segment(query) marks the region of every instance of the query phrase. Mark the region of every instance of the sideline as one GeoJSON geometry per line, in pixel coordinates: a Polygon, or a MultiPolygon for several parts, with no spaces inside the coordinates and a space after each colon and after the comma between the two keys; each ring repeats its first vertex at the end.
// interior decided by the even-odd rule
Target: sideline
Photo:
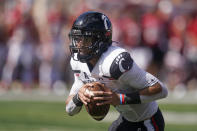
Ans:
{"type": "MultiPolygon", "coordinates": [[[[174,112],[163,112],[163,115],[166,123],[169,124],[180,124],[189,125],[193,125],[197,123],[197,113],[189,112],[180,113],[174,112]]],[[[103,122],[111,122],[117,119],[119,115],[119,113],[115,111],[111,111],[111,113],[110,111],[104,119],[103,122]]]]}

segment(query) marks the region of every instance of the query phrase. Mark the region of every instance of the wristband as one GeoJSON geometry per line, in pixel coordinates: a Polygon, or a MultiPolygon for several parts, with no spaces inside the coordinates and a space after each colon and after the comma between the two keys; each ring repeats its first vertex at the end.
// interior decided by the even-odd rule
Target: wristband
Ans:
{"type": "Polygon", "coordinates": [[[120,104],[122,104],[122,94],[120,94],[120,104]]]}
{"type": "Polygon", "coordinates": [[[125,95],[124,94],[120,94],[120,104],[125,104],[125,97],[124,99],[125,95]]]}
{"type": "Polygon", "coordinates": [[[78,95],[78,92],[73,98],[73,102],[74,102],[76,106],[82,106],[83,104],[78,95]]]}
{"type": "Polygon", "coordinates": [[[141,102],[141,101],[140,97],[139,92],[132,92],[134,93],[126,94],[120,94],[120,102],[121,106],[123,104],[140,104],[141,102]]]}
{"type": "Polygon", "coordinates": [[[132,92],[134,93],[126,94],[125,95],[125,104],[140,104],[141,102],[140,96],[139,92],[132,92]]]}

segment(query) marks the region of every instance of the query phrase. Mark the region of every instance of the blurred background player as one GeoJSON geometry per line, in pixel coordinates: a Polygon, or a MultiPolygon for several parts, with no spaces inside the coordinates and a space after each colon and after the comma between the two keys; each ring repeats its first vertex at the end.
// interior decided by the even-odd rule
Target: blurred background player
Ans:
{"type": "Polygon", "coordinates": [[[70,55],[67,46],[69,42],[67,37],[65,37],[72,25],[73,20],[80,14],[85,11],[92,10],[98,10],[110,15],[113,26],[113,40],[121,42],[121,47],[125,48],[130,52],[133,59],[140,67],[161,79],[173,93],[175,98],[183,98],[186,92],[196,90],[196,86],[197,81],[196,74],[196,25],[196,0],[190,0],[186,1],[180,0],[165,0],[141,1],[125,0],[123,3],[117,0],[109,1],[75,0],[71,1],[67,0],[58,0],[55,2],[51,0],[18,0],[14,1],[10,0],[1,0],[0,9],[0,58],[0,90],[16,89],[18,86],[22,89],[36,89],[33,87],[40,87],[46,91],[50,91],[61,86],[63,90],[69,88],[73,81],[73,77],[70,71],[69,59],[70,55]],[[176,94],[177,90],[183,93],[183,95],[176,94]],[[68,75],[70,77],[64,77],[68,75]]]}

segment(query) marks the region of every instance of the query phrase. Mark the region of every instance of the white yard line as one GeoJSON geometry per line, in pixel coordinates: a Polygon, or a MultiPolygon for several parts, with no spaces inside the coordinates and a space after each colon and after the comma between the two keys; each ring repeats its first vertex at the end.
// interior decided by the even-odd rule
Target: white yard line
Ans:
{"type": "MultiPolygon", "coordinates": [[[[166,123],[173,124],[189,124],[187,125],[191,124],[191,125],[193,124],[197,124],[197,113],[187,112],[182,113],[172,112],[163,112],[164,118],[166,123]]],[[[103,121],[106,122],[111,122],[117,119],[119,115],[119,113],[115,111],[111,112],[109,112],[106,117],[103,121]]]]}

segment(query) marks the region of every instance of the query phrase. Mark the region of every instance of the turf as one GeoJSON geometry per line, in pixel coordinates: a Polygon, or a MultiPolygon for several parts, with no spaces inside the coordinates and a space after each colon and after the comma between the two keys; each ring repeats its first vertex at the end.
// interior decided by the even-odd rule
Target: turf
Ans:
{"type": "Polygon", "coordinates": [[[184,112],[196,112],[197,114],[197,104],[161,104],[159,105],[160,109],[162,109],[164,111],[168,111],[181,112],[179,113],[184,112]]]}
{"type": "Polygon", "coordinates": [[[87,115],[87,114],[83,109],[80,114],[73,117],[68,116],[65,112],[64,109],[65,106],[64,103],[56,102],[19,102],[1,101],[0,104],[0,130],[31,130],[61,130],[76,131],[80,131],[84,130],[89,131],[94,131],[105,130],[108,125],[107,123],[98,122],[94,121],[91,117],[87,115]]]}
{"type": "MultiPolygon", "coordinates": [[[[0,101],[0,131],[107,131],[107,127],[111,124],[103,121],[99,122],[96,121],[91,118],[84,109],[82,110],[80,114],[72,117],[67,115],[64,110],[65,106],[65,102],[48,102],[16,101],[0,101]]],[[[196,109],[195,111],[197,105],[170,105],[164,104],[166,105],[160,105],[161,109],[167,111],[177,111],[186,112],[188,111],[197,112],[196,109]]],[[[166,125],[166,131],[194,131],[194,129],[197,129],[197,125],[175,125],[170,124],[166,125]]],[[[114,110],[113,107],[112,110],[114,110]]]]}

